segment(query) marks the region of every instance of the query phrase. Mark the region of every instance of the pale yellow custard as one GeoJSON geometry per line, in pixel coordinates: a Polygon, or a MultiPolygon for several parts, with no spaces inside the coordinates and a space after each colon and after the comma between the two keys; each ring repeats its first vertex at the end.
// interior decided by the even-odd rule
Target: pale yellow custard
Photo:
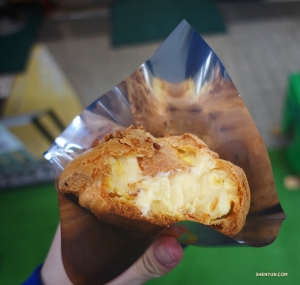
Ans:
{"type": "Polygon", "coordinates": [[[112,167],[112,171],[109,177],[107,177],[106,183],[112,194],[121,198],[135,200],[135,203],[140,210],[143,216],[149,216],[153,213],[169,213],[173,215],[181,214],[198,215],[202,213],[209,214],[211,220],[217,219],[229,213],[232,205],[233,195],[235,187],[228,174],[224,171],[216,168],[216,162],[208,153],[200,152],[195,156],[193,153],[182,152],[177,155],[190,166],[186,172],[180,169],[176,171],[158,173],[156,176],[144,176],[138,164],[137,158],[133,156],[114,158],[110,158],[109,163],[112,167]]]}

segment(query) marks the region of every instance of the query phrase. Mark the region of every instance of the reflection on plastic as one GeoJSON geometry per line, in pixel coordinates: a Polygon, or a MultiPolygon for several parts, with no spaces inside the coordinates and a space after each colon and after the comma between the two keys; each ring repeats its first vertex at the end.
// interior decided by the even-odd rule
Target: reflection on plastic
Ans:
{"type": "Polygon", "coordinates": [[[265,146],[238,92],[222,64],[216,55],[197,33],[184,21],[183,21],[157,50],[154,55],[130,76],[117,86],[99,98],[78,116],[73,121],[55,142],[53,146],[45,155],[53,163],[57,181],[62,171],[69,161],[91,147],[96,139],[101,140],[106,134],[124,129],[130,125],[141,125],[155,136],[170,134],[180,135],[186,132],[194,133],[207,143],[210,149],[217,152],[222,159],[228,160],[244,169],[250,186],[251,196],[251,206],[245,225],[239,234],[231,239],[209,227],[191,221],[177,223],[166,229],[158,229],[150,234],[115,228],[100,222],[91,214],[79,206],[74,197],[64,196],[58,191],[62,232],[62,256],[67,273],[74,284],[103,284],[120,274],[136,260],[159,233],[164,232],[177,237],[181,242],[201,246],[264,246],[273,242],[277,237],[281,224],[285,217],[276,193],[271,166],[265,146]]]}

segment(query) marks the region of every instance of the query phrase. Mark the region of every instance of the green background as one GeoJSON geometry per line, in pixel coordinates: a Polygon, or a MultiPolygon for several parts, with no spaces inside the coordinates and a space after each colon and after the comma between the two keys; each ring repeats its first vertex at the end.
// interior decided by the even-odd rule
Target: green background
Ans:
{"type": "Polygon", "coordinates": [[[223,19],[214,0],[184,0],[133,0],[113,0],[111,10],[111,20],[112,44],[115,46],[130,44],[138,44],[146,42],[165,39],[184,18],[198,33],[203,34],[224,33],[226,29],[223,19]]]}
{"type": "MultiPolygon", "coordinates": [[[[299,284],[300,276],[299,266],[300,262],[300,228],[299,224],[300,216],[299,206],[300,202],[300,191],[287,191],[283,185],[283,177],[291,172],[285,163],[282,151],[269,151],[273,168],[277,190],[282,205],[287,217],[275,242],[267,247],[259,248],[204,248],[189,246],[185,249],[185,255],[180,265],[164,277],[150,281],[147,285],[170,284],[203,284],[208,285],[233,284],[299,284]],[[287,272],[289,277],[256,277],[256,272],[287,272]]],[[[56,193],[53,184],[43,184],[0,192],[0,216],[1,222],[0,235],[1,239],[0,246],[0,284],[13,285],[22,283],[31,273],[36,266],[43,262],[49,247],[59,220],[56,193]]]]}
{"type": "Polygon", "coordinates": [[[40,6],[35,4],[26,4],[24,5],[18,5],[14,7],[14,11],[21,14],[23,19],[23,24],[22,28],[14,33],[0,36],[0,73],[11,73],[22,72],[26,67],[27,62],[31,47],[34,43],[36,39],[42,20],[43,16],[42,11],[40,6]]]}
{"type": "Polygon", "coordinates": [[[0,285],[15,285],[20,284],[29,276],[36,266],[43,262],[45,258],[55,232],[59,219],[57,200],[54,183],[48,184],[38,185],[0,192],[0,285]]]}

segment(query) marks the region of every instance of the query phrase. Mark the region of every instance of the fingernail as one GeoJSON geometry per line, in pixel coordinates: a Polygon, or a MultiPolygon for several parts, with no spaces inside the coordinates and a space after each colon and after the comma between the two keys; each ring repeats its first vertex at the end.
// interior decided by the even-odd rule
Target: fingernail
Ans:
{"type": "Polygon", "coordinates": [[[173,255],[171,250],[162,242],[159,242],[155,247],[155,253],[156,257],[160,263],[166,266],[170,266],[174,264],[177,260],[177,258],[173,255]]]}

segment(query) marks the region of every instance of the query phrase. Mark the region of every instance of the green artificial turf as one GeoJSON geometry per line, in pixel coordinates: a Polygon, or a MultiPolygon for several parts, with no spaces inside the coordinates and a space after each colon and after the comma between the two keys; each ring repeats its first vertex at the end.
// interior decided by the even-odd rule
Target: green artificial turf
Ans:
{"type": "MultiPolygon", "coordinates": [[[[300,202],[300,191],[286,191],[282,182],[285,175],[291,173],[286,165],[281,151],[269,151],[279,198],[287,217],[283,224],[279,235],[275,242],[267,247],[257,248],[204,248],[189,246],[185,249],[184,259],[178,267],[164,277],[150,281],[147,285],[172,284],[200,284],[211,285],[228,284],[232,285],[239,284],[273,284],[298,284],[300,277],[299,267],[300,263],[300,228],[299,224],[300,216],[299,206],[300,202]],[[256,277],[256,272],[288,272],[288,277],[256,277]]],[[[36,266],[43,262],[49,247],[59,219],[56,193],[52,183],[8,190],[0,192],[0,219],[1,223],[0,234],[0,284],[7,285],[21,284],[31,273],[36,266]]]]}
{"type": "Polygon", "coordinates": [[[14,285],[21,284],[39,264],[43,262],[47,253],[59,221],[59,217],[56,192],[53,183],[25,187],[18,189],[12,189],[0,192],[0,285],[14,285]]]}

